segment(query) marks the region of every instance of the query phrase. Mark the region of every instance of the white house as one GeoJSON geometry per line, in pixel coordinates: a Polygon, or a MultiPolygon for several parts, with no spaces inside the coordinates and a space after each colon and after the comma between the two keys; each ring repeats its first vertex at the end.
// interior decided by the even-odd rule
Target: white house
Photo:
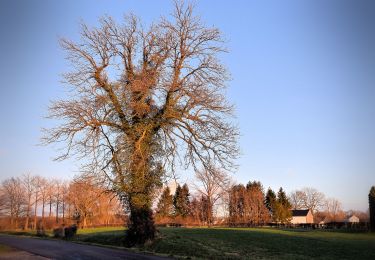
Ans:
{"type": "Polygon", "coordinates": [[[304,210],[292,210],[292,216],[291,223],[294,224],[309,224],[314,223],[312,211],[308,209],[304,210]]]}
{"type": "Polygon", "coordinates": [[[359,218],[357,216],[353,215],[347,219],[346,222],[349,223],[359,223],[359,218]]]}

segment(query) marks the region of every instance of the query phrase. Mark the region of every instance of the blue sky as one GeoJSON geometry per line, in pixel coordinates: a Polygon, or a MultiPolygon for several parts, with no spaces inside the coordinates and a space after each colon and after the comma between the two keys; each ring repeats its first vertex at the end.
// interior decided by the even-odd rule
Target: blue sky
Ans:
{"type": "MultiPolygon", "coordinates": [[[[309,1],[248,1],[205,1],[196,1],[196,11],[208,25],[220,28],[228,42],[229,53],[223,56],[223,61],[231,73],[233,80],[228,83],[228,97],[235,104],[237,119],[241,133],[240,143],[242,155],[238,162],[239,170],[233,177],[239,182],[245,183],[251,180],[259,180],[267,187],[277,188],[281,186],[290,191],[307,186],[316,187],[328,196],[338,198],[346,209],[367,209],[367,195],[371,185],[375,185],[375,28],[375,5],[370,1],[313,0],[309,1]]],[[[79,161],[54,162],[50,159],[57,154],[53,147],[37,147],[41,134],[40,129],[52,123],[44,119],[50,100],[64,96],[60,75],[68,69],[63,53],[58,44],[59,37],[78,39],[78,23],[81,19],[92,25],[97,24],[97,18],[107,13],[119,20],[126,13],[131,11],[138,15],[147,23],[171,12],[171,1],[162,0],[154,1],[23,1],[0,1],[0,91],[0,179],[21,175],[29,171],[35,174],[65,178],[71,178],[78,172],[79,161]]],[[[181,173],[182,179],[187,180],[190,175],[181,173]]]]}

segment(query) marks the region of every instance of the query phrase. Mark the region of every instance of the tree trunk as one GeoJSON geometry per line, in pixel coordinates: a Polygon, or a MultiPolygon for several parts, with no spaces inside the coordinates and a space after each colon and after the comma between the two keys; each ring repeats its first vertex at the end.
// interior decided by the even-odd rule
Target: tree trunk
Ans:
{"type": "Polygon", "coordinates": [[[65,223],[65,202],[63,199],[62,206],[62,221],[64,225],[65,223]]]}
{"type": "MultiPolygon", "coordinates": [[[[154,240],[155,236],[156,229],[154,225],[153,214],[151,208],[147,205],[140,205],[136,203],[131,203],[130,208],[130,222],[128,226],[128,230],[126,232],[126,246],[132,246],[140,244],[144,244],[147,240],[154,240]]],[[[135,194],[137,195],[132,195],[130,200],[134,202],[139,199],[135,198],[141,194],[135,194]]]]}
{"type": "Polygon", "coordinates": [[[14,226],[14,217],[15,216],[11,215],[10,222],[11,229],[15,229],[14,226]]]}
{"type": "Polygon", "coordinates": [[[126,246],[133,246],[139,244],[144,244],[146,241],[154,239],[156,230],[153,218],[153,213],[151,208],[152,200],[150,194],[153,186],[157,180],[155,178],[157,173],[151,173],[149,157],[150,154],[152,135],[149,130],[141,127],[133,140],[135,140],[133,147],[137,147],[132,157],[131,168],[131,189],[128,193],[128,203],[130,210],[130,217],[127,231],[126,232],[126,246]]]}
{"type": "Polygon", "coordinates": [[[45,200],[43,197],[42,206],[42,227],[46,226],[45,225],[45,224],[44,221],[45,223],[44,217],[45,219],[45,200]]]}
{"type": "Polygon", "coordinates": [[[83,218],[82,225],[82,229],[86,228],[87,224],[87,219],[86,214],[83,218]]]}
{"type": "Polygon", "coordinates": [[[38,197],[38,193],[36,193],[35,201],[34,214],[34,219],[33,228],[35,231],[37,224],[37,213],[38,197]]]}
{"type": "Polygon", "coordinates": [[[31,208],[30,205],[30,198],[28,203],[27,210],[27,211],[25,223],[24,229],[27,230],[28,230],[29,226],[30,209],[31,208]]]}
{"type": "Polygon", "coordinates": [[[58,220],[59,214],[58,215],[59,208],[59,203],[57,200],[56,205],[56,223],[59,223],[59,218],[58,220]]]}
{"type": "Polygon", "coordinates": [[[49,218],[51,218],[52,214],[52,199],[50,196],[49,201],[49,218]]]}

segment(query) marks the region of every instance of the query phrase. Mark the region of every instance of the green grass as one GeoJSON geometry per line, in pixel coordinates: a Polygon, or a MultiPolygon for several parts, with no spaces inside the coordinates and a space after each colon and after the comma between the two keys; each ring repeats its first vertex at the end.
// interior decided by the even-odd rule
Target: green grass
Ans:
{"type": "Polygon", "coordinates": [[[307,259],[311,258],[334,259],[375,259],[375,236],[368,234],[352,234],[335,232],[313,231],[300,232],[261,228],[255,229],[236,229],[226,228],[218,229],[162,229],[161,234],[162,238],[149,246],[148,250],[173,255],[179,255],[190,256],[200,258],[224,258],[273,259],[307,259]]]}
{"type": "Polygon", "coordinates": [[[117,227],[104,227],[102,228],[96,228],[78,229],[77,234],[74,239],[76,241],[93,243],[107,245],[116,246],[120,246],[120,247],[124,245],[124,240],[125,228],[117,227]]]}
{"type": "Polygon", "coordinates": [[[13,251],[13,249],[5,245],[0,244],[0,257],[1,255],[2,254],[7,253],[13,251]]]}
{"type": "MultiPolygon", "coordinates": [[[[332,231],[294,230],[284,230],[267,228],[159,228],[160,233],[155,242],[146,245],[138,250],[168,255],[175,257],[207,258],[216,259],[310,259],[314,258],[327,259],[375,259],[375,235],[366,233],[353,233],[332,231]]],[[[79,230],[77,240],[87,242],[117,246],[121,246],[123,242],[124,229],[113,228],[111,229],[95,229],[79,230]]]]}
{"type": "MultiPolygon", "coordinates": [[[[153,243],[149,243],[136,250],[145,251],[177,257],[191,258],[230,259],[311,259],[315,258],[324,259],[375,259],[375,234],[365,233],[354,233],[338,231],[308,230],[289,229],[285,230],[272,228],[161,228],[160,227],[158,237],[153,243]]],[[[85,229],[79,229],[77,235],[74,240],[84,242],[115,246],[123,246],[124,228],[114,227],[109,227],[105,228],[85,229]]]]}

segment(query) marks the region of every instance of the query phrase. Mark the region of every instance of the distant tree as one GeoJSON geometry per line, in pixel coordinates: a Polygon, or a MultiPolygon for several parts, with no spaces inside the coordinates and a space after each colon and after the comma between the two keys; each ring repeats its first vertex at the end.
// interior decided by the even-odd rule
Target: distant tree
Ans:
{"type": "Polygon", "coordinates": [[[298,190],[291,192],[291,194],[289,196],[289,201],[291,202],[292,208],[293,209],[304,209],[305,193],[299,190],[298,190]]]}
{"type": "Polygon", "coordinates": [[[157,205],[156,214],[157,217],[171,217],[173,213],[173,196],[171,195],[170,188],[167,186],[163,191],[157,205]]]}
{"type": "Polygon", "coordinates": [[[247,220],[250,224],[255,225],[263,224],[268,222],[269,220],[270,215],[268,210],[265,204],[265,199],[264,190],[262,185],[260,182],[252,181],[254,182],[249,182],[246,187],[248,204],[249,206],[247,220]]]}
{"type": "Polygon", "coordinates": [[[32,173],[27,173],[22,176],[22,178],[21,178],[25,193],[27,203],[26,212],[25,224],[24,228],[25,230],[29,229],[29,222],[32,212],[31,214],[32,207],[35,202],[34,200],[33,202],[33,196],[35,191],[35,187],[34,183],[35,181],[35,177],[30,174],[32,173]]]}
{"type": "Polygon", "coordinates": [[[27,200],[24,187],[22,182],[20,178],[16,178],[12,177],[12,178],[4,180],[1,184],[1,193],[3,198],[2,201],[4,203],[2,206],[2,210],[5,215],[10,217],[10,227],[13,229],[18,227],[20,217],[23,216],[26,211],[27,207],[27,200]]]}
{"type": "Polygon", "coordinates": [[[55,222],[58,223],[59,223],[59,212],[60,214],[63,198],[64,183],[60,180],[56,179],[54,180],[53,181],[53,194],[55,206],[55,212],[56,210],[55,218],[55,222]]]}
{"type": "Polygon", "coordinates": [[[42,227],[44,227],[45,223],[45,207],[47,202],[48,196],[49,184],[47,179],[42,177],[41,176],[40,183],[40,198],[42,205],[41,204],[42,208],[41,210],[42,216],[42,227]]]}
{"type": "Polygon", "coordinates": [[[201,201],[199,197],[193,197],[190,204],[190,215],[194,224],[196,224],[201,225],[202,221],[203,221],[201,217],[202,215],[202,206],[201,201]]]}
{"type": "Polygon", "coordinates": [[[275,192],[270,188],[269,187],[266,194],[265,203],[265,204],[267,208],[270,212],[272,214],[274,209],[275,203],[277,199],[275,192]]]}
{"type": "Polygon", "coordinates": [[[213,225],[212,220],[212,216],[213,214],[211,205],[207,196],[203,195],[201,195],[200,200],[200,221],[204,223],[209,226],[213,225]]]}
{"type": "Polygon", "coordinates": [[[87,228],[88,222],[93,216],[97,209],[97,205],[98,199],[102,194],[103,190],[99,189],[99,185],[95,183],[95,181],[92,177],[82,176],[78,176],[71,182],[69,188],[69,192],[67,200],[73,207],[73,213],[74,217],[79,223],[81,228],[87,228]]]}
{"type": "Polygon", "coordinates": [[[306,187],[301,190],[300,189],[301,203],[302,207],[306,209],[310,209],[311,210],[313,214],[324,206],[325,202],[325,195],[321,192],[314,188],[308,187],[306,187]]]}
{"type": "Polygon", "coordinates": [[[252,181],[254,182],[250,182],[245,186],[241,184],[232,186],[229,195],[229,225],[258,225],[263,224],[268,222],[270,217],[270,213],[265,204],[265,197],[262,184],[256,181],[252,181]]]}
{"type": "Polygon", "coordinates": [[[181,187],[180,185],[177,186],[174,197],[173,198],[174,212],[175,216],[180,216],[184,218],[189,215],[190,204],[189,197],[190,195],[189,190],[187,184],[185,184],[181,187]]]}
{"type": "Polygon", "coordinates": [[[327,198],[325,202],[325,209],[326,215],[330,221],[335,222],[341,221],[344,219],[345,215],[341,207],[341,202],[334,198],[327,198]]]}
{"type": "Polygon", "coordinates": [[[34,192],[34,216],[33,229],[36,229],[37,225],[37,218],[38,202],[40,201],[41,197],[41,192],[43,180],[43,177],[39,176],[34,176],[33,180],[34,192]]]}
{"type": "Polygon", "coordinates": [[[212,166],[208,169],[204,169],[196,171],[195,176],[198,183],[196,186],[196,190],[207,199],[208,207],[207,213],[208,223],[209,227],[213,222],[213,214],[214,208],[216,204],[219,200],[223,198],[224,194],[229,190],[229,186],[230,180],[228,175],[225,171],[215,168],[217,167],[212,166]]]}
{"type": "Polygon", "coordinates": [[[375,186],[372,186],[369,193],[369,204],[370,222],[370,228],[372,232],[375,232],[375,186]]]}
{"type": "Polygon", "coordinates": [[[292,216],[291,214],[291,210],[292,206],[281,186],[277,194],[277,198],[276,202],[274,206],[273,215],[274,220],[279,223],[289,223],[292,216]]]}

